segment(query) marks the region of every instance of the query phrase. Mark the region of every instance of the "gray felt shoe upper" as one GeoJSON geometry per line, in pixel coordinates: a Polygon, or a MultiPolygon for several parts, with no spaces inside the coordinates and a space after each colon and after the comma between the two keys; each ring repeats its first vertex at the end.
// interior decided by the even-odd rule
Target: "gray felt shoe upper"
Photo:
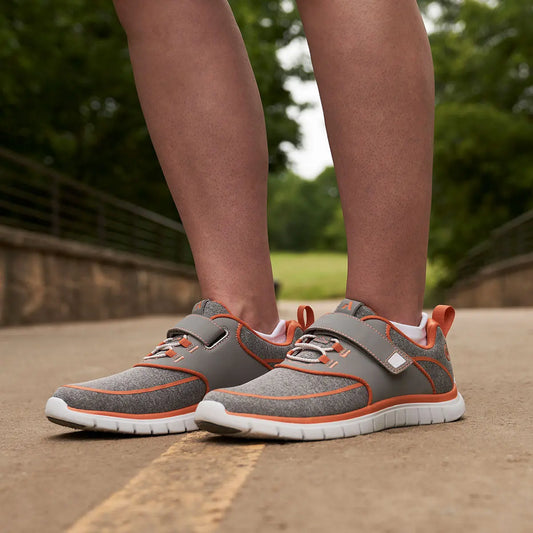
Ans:
{"type": "Polygon", "coordinates": [[[199,403],[207,391],[215,388],[236,386],[263,375],[284,359],[287,351],[294,346],[294,340],[303,333],[297,322],[289,321],[287,331],[287,344],[272,344],[257,335],[241,321],[230,313],[221,303],[204,300],[195,305],[192,312],[167,332],[167,339],[133,368],[107,377],[62,387],[55,392],[54,397],[61,398],[71,408],[91,411],[136,414],[166,413],[194,406],[199,403]]]}
{"type": "Polygon", "coordinates": [[[204,399],[222,403],[228,412],[288,418],[329,416],[358,410],[380,401],[402,396],[444,394],[454,390],[454,381],[444,333],[437,319],[442,310],[438,311],[428,325],[428,347],[421,347],[413,343],[393,327],[391,323],[379,317],[369,308],[359,302],[344,299],[333,313],[324,315],[308,328],[281,364],[271,372],[243,385],[209,392],[204,399]]]}

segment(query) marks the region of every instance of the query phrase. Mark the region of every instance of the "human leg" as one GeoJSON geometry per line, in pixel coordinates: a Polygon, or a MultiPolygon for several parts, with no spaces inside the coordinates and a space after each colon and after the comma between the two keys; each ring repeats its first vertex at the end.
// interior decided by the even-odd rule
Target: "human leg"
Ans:
{"type": "Polygon", "coordinates": [[[203,296],[224,302],[232,312],[260,331],[271,332],[278,320],[269,254],[266,217],[266,201],[268,158],[264,118],[258,90],[240,33],[226,0],[160,0],[153,2],[138,0],[115,0],[115,7],[127,35],[137,89],[153,143],[191,244],[203,296]]]}
{"type": "Polygon", "coordinates": [[[392,1],[388,0],[298,0],[298,5],[303,21],[324,110],[328,134],[338,181],[346,227],[348,250],[347,297],[363,301],[388,319],[408,324],[419,324],[423,300],[431,192],[434,90],[432,60],[427,36],[415,0],[392,1]]]}
{"type": "Polygon", "coordinates": [[[277,320],[266,228],[266,184],[268,161],[264,120],[257,89],[238,29],[225,0],[159,0],[152,2],[137,0],[115,0],[116,7],[127,33],[139,96],[155,147],[191,242],[204,299],[193,307],[193,312],[168,331],[166,339],[133,368],[108,377],[60,387],[47,402],[46,415],[52,422],[74,428],[140,434],[178,433],[197,429],[193,419],[196,406],[208,390],[243,383],[268,371],[280,362],[303,331],[296,321],[282,322],[281,340],[258,335],[252,328],[265,332],[272,331],[277,320]]]}
{"type": "Polygon", "coordinates": [[[405,334],[405,324],[419,324],[422,307],[431,185],[433,110],[432,68],[427,40],[414,0],[397,1],[387,0],[298,0],[324,108],[346,223],[349,263],[347,296],[331,314],[324,315],[308,328],[282,364],[269,373],[241,386],[210,392],[199,405],[194,417],[201,428],[232,435],[300,440],[315,440],[348,437],[394,427],[455,421],[462,416],[465,406],[455,384],[446,338],[455,316],[452,307],[437,306],[424,332],[427,342],[420,346],[405,334]]]}

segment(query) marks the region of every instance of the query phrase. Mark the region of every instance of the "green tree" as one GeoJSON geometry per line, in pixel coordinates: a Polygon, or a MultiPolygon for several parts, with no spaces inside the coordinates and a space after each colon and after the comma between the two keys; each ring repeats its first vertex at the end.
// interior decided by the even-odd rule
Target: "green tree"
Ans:
{"type": "Polygon", "coordinates": [[[315,250],[346,251],[346,241],[343,220],[335,174],[333,167],[329,167],[313,180],[305,180],[290,172],[272,176],[270,181],[269,196],[269,229],[271,245],[274,250],[292,250],[296,251],[315,250]]]}
{"type": "Polygon", "coordinates": [[[268,215],[269,235],[271,248],[275,250],[284,250],[303,251],[313,247],[313,237],[312,230],[308,225],[314,221],[313,204],[309,201],[311,185],[291,171],[285,171],[271,176],[269,182],[268,205],[268,215]]]}
{"type": "MultiPolygon", "coordinates": [[[[84,182],[171,216],[176,214],[150,142],[138,101],[128,56],[126,39],[109,0],[36,0],[32,2],[21,0],[3,1],[0,16],[0,61],[3,67],[0,82],[0,145],[42,161],[84,182]]],[[[272,171],[282,171],[286,165],[285,141],[297,146],[301,140],[297,123],[288,116],[287,109],[295,104],[284,85],[288,75],[307,76],[302,67],[284,71],[277,58],[277,49],[301,35],[302,30],[293,5],[282,0],[254,3],[247,0],[232,0],[231,4],[241,28],[261,90],[267,122],[272,171]]]]}
{"type": "Polygon", "coordinates": [[[172,204],[161,177],[138,102],[128,57],[125,37],[109,1],[64,0],[27,2],[20,0],[5,1],[0,17],[0,51],[3,73],[0,83],[0,144],[52,166],[79,180],[131,200],[170,213],[172,204]]]}
{"type": "Polygon", "coordinates": [[[316,226],[316,235],[315,248],[322,250],[337,251],[346,251],[346,239],[342,209],[340,204],[339,195],[335,171],[333,167],[326,167],[322,173],[317,176],[313,183],[313,198],[315,206],[316,226]]]}
{"type": "Polygon", "coordinates": [[[430,238],[430,256],[445,261],[452,272],[456,261],[462,257],[468,249],[485,240],[493,228],[533,207],[533,162],[531,149],[533,137],[533,81],[531,73],[533,52],[533,4],[520,0],[508,0],[490,3],[473,0],[455,1],[440,2],[443,11],[436,21],[436,30],[430,37],[435,66],[437,107],[436,120],[432,230],[430,238]]]}
{"type": "Polygon", "coordinates": [[[490,230],[533,207],[533,164],[530,151],[533,137],[533,123],[522,117],[517,117],[486,104],[467,104],[447,103],[437,107],[436,117],[438,129],[435,144],[435,172],[430,253],[432,257],[444,258],[449,265],[453,265],[468,250],[488,237],[490,230]]]}

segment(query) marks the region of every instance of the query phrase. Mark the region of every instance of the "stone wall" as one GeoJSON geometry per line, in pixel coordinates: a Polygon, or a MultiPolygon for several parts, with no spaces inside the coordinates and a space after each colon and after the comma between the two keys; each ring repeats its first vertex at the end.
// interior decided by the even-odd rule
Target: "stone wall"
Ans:
{"type": "Polygon", "coordinates": [[[533,253],[513,258],[489,266],[478,273],[475,277],[458,283],[451,289],[447,299],[451,305],[458,307],[500,307],[533,306],[533,253]]]}
{"type": "Polygon", "coordinates": [[[99,320],[128,317],[146,314],[170,314],[188,312],[199,297],[199,288],[193,268],[153,259],[16,229],[0,226],[0,326],[83,320],[99,320]]]}

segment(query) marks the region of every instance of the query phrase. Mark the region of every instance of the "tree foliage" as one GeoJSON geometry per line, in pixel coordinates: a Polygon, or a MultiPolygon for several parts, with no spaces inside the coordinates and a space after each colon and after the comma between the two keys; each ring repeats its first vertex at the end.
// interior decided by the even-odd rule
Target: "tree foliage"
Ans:
{"type": "MultiPolygon", "coordinates": [[[[175,212],[155,156],[138,102],[128,55],[126,39],[109,0],[12,0],[3,2],[0,17],[0,61],[3,67],[0,82],[0,145],[42,161],[82,181],[158,211],[174,216],[175,212]]],[[[305,75],[303,68],[284,70],[277,59],[276,50],[302,34],[301,25],[291,3],[286,1],[252,2],[245,0],[231,0],[231,4],[243,34],[260,87],[266,116],[272,172],[280,171],[286,167],[286,155],[283,142],[299,145],[300,135],[298,124],[287,115],[287,107],[295,105],[290,94],[283,86],[288,75],[305,75]]]]}
{"type": "MultiPolygon", "coordinates": [[[[492,229],[533,207],[533,83],[531,75],[533,52],[533,4],[519,0],[510,0],[488,3],[475,0],[441,0],[440,13],[434,21],[435,30],[430,37],[435,66],[436,90],[436,124],[432,229],[430,239],[430,257],[446,265],[452,276],[455,263],[472,247],[486,239],[492,229]]],[[[313,183],[304,183],[295,176],[283,176],[280,183],[274,180],[271,195],[271,238],[274,246],[282,249],[325,248],[340,250],[345,248],[344,226],[339,202],[327,196],[322,186],[325,175],[334,188],[334,170],[329,169],[313,183]]],[[[426,8],[436,2],[420,1],[421,7],[426,8]]]]}
{"type": "Polygon", "coordinates": [[[276,250],[286,250],[301,251],[313,249],[318,250],[325,250],[346,251],[346,243],[342,213],[340,206],[339,197],[334,169],[329,166],[313,181],[303,179],[291,172],[282,173],[271,177],[269,191],[269,234],[272,248],[276,250]]]}
{"type": "MultiPolygon", "coordinates": [[[[0,17],[0,144],[49,164],[85,182],[171,216],[175,213],[152,148],[136,95],[125,39],[109,0],[12,0],[3,2],[0,17]]],[[[436,122],[433,207],[430,255],[452,266],[471,247],[484,240],[493,228],[533,206],[533,80],[533,3],[522,0],[418,0],[423,9],[439,5],[431,40],[436,79],[436,122]]],[[[300,144],[300,130],[288,111],[295,104],[285,86],[288,75],[308,79],[310,75],[300,64],[291,70],[283,68],[276,55],[279,48],[302,36],[302,27],[292,1],[286,0],[257,1],[229,0],[242,32],[260,89],[266,117],[271,164],[269,229],[274,249],[345,249],[344,228],[333,169],[327,169],[313,182],[305,181],[287,170],[286,143],[300,144]]]]}
{"type": "Polygon", "coordinates": [[[443,2],[441,15],[437,20],[436,30],[430,37],[435,66],[436,88],[436,123],[432,228],[430,243],[430,255],[444,260],[451,266],[470,248],[486,239],[493,228],[533,207],[533,80],[531,74],[533,51],[533,4],[519,0],[510,0],[488,3],[474,0],[443,2]]]}

